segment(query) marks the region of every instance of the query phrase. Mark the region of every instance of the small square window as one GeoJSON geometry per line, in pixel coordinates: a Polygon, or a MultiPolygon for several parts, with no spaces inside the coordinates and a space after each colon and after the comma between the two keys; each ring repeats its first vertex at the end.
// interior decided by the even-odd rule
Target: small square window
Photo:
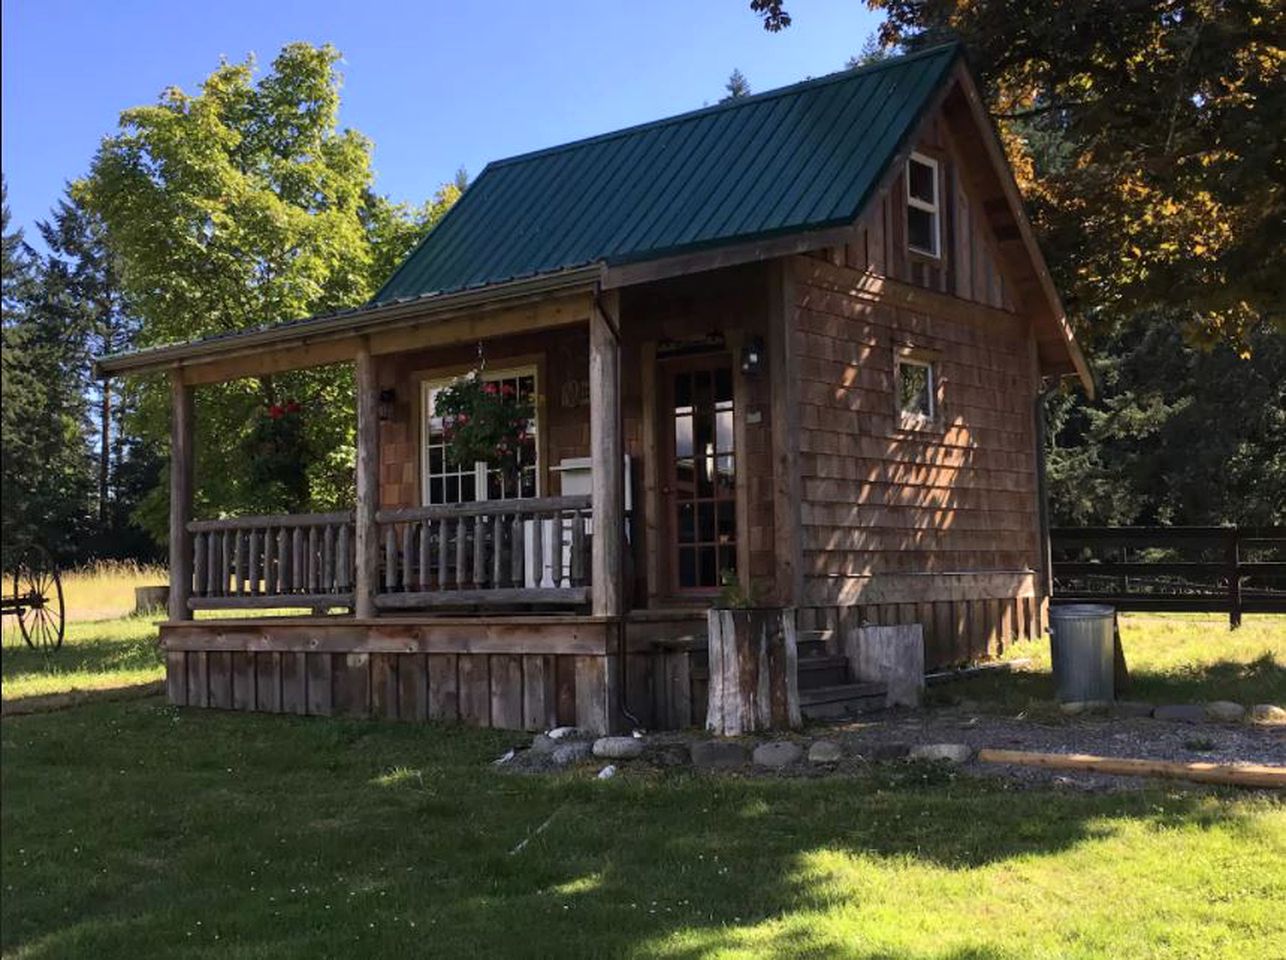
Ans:
{"type": "Polygon", "coordinates": [[[897,392],[899,412],[905,417],[921,420],[932,420],[936,414],[935,391],[935,379],[932,363],[906,358],[897,361],[897,392]]]}
{"type": "Polygon", "coordinates": [[[907,243],[910,250],[935,258],[940,255],[940,211],[938,179],[938,162],[932,158],[918,154],[913,154],[908,160],[905,174],[907,222],[907,243]]]}

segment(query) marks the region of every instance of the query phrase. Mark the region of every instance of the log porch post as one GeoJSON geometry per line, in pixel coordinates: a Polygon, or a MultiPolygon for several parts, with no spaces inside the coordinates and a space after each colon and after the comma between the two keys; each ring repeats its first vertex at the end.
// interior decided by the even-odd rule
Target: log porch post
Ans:
{"type": "Polygon", "coordinates": [[[592,508],[594,531],[592,543],[592,613],[596,616],[617,616],[624,612],[623,554],[624,502],[623,450],[621,416],[619,298],[615,290],[595,295],[591,305],[589,322],[590,344],[590,435],[592,458],[592,508]]]}
{"type": "Polygon", "coordinates": [[[379,571],[379,537],[376,522],[379,494],[379,432],[375,363],[367,343],[363,342],[356,355],[355,367],[357,422],[356,430],[355,555],[354,613],[357,618],[373,618],[377,614],[375,603],[379,571]]]}
{"type": "Polygon", "coordinates": [[[776,550],[776,601],[783,606],[799,605],[803,600],[803,569],[800,504],[802,499],[799,457],[799,376],[794,341],[795,314],[794,285],[790,258],[782,258],[770,264],[768,273],[769,327],[768,359],[771,390],[771,433],[773,460],[773,513],[776,550]]]}
{"type": "Polygon", "coordinates": [[[188,620],[193,617],[188,605],[192,587],[192,537],[186,526],[191,517],[193,496],[193,388],[185,383],[179,370],[175,369],[170,372],[171,421],[170,507],[169,512],[169,566],[170,580],[167,617],[172,621],[188,620]]]}

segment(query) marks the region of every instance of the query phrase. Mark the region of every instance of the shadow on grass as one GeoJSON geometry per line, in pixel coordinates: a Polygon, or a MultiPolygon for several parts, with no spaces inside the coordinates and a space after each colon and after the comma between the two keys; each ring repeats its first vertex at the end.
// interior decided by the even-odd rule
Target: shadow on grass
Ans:
{"type": "Polygon", "coordinates": [[[101,673],[148,670],[158,666],[161,660],[156,641],[156,633],[146,621],[118,621],[99,623],[89,622],[69,625],[69,634],[61,648],[51,652],[29,648],[17,633],[6,633],[3,651],[0,655],[0,669],[6,683],[31,675],[47,676],[68,673],[101,673]]]}
{"type": "MultiPolygon", "coordinates": [[[[869,777],[796,780],[628,771],[613,781],[597,782],[586,768],[558,777],[507,776],[489,763],[517,738],[502,732],[173,710],[154,701],[93,707],[3,722],[3,861],[5,876],[21,878],[3,898],[3,952],[31,956],[145,957],[183,944],[196,955],[529,956],[633,955],[696,958],[724,949],[748,949],[755,954],[1004,958],[1030,952],[988,942],[1021,943],[1033,930],[989,932],[963,947],[935,939],[935,923],[971,932],[974,908],[922,902],[924,889],[981,884],[975,870],[1010,861],[1054,858],[1093,839],[1110,839],[1127,819],[1162,834],[1194,826],[1201,832],[1238,815],[1235,807],[1199,794],[1069,794],[958,777],[945,770],[896,765],[869,777]],[[817,929],[816,917],[858,910],[864,902],[880,907],[849,932],[817,929]],[[895,943],[917,924],[927,925],[915,947],[862,946],[895,943]]],[[[1167,844],[1157,840],[1156,869],[1165,869],[1167,844]]]]}

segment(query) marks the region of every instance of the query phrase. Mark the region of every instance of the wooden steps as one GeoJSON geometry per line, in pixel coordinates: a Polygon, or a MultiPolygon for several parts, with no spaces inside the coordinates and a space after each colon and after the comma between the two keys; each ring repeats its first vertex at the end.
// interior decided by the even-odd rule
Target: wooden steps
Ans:
{"type": "Polygon", "coordinates": [[[829,631],[802,631],[797,639],[798,659],[798,684],[801,713],[806,720],[840,719],[882,709],[885,705],[886,685],[879,683],[850,683],[848,662],[845,656],[831,652],[829,646],[829,631]]]}
{"type": "Polygon", "coordinates": [[[802,675],[799,694],[801,713],[806,720],[840,719],[881,710],[885,707],[886,685],[881,683],[848,683],[817,687],[809,689],[802,688],[802,675]]]}

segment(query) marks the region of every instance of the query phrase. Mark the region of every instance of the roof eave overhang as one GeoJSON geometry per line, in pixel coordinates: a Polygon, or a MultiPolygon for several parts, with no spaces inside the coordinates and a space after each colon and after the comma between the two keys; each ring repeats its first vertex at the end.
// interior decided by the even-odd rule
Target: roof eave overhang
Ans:
{"type": "Polygon", "coordinates": [[[318,344],[384,329],[439,320],[476,311],[499,309],[535,299],[594,290],[601,280],[603,269],[598,263],[484,287],[384,303],[374,303],[340,313],[316,317],[209,339],[141,349],[97,358],[93,369],[97,378],[195,366],[255,352],[318,344]]]}

